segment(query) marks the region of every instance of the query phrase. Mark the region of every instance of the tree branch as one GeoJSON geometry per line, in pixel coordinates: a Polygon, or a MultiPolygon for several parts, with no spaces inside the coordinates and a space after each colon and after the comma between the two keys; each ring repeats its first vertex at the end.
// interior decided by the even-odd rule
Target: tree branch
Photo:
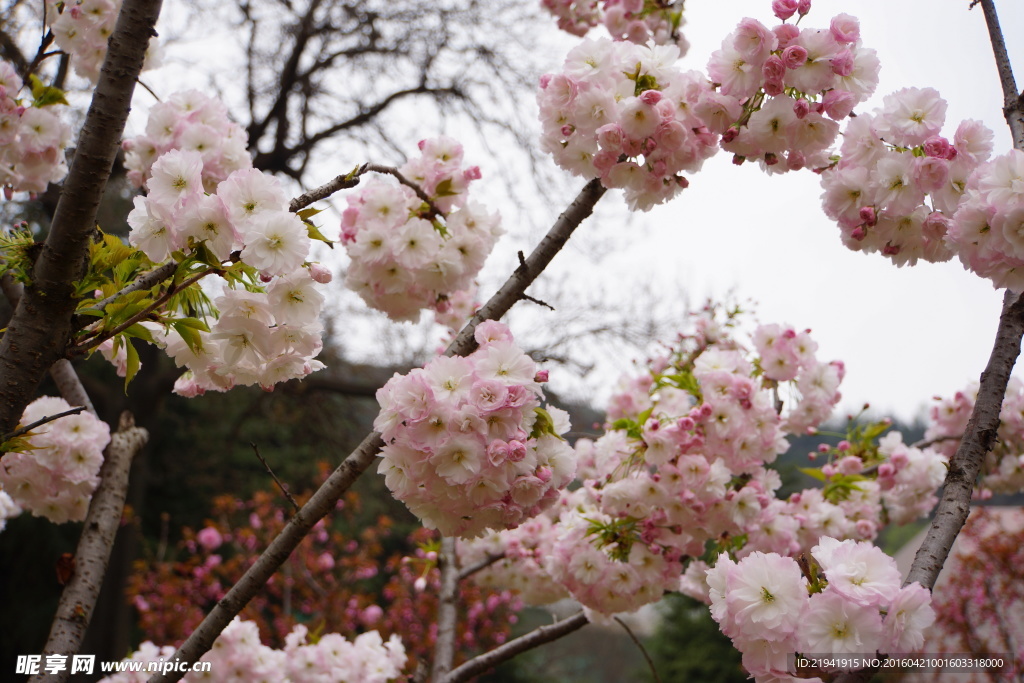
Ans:
{"type": "Polygon", "coordinates": [[[457,560],[456,538],[444,537],[441,543],[441,583],[437,615],[437,637],[435,643],[431,681],[439,683],[451,669],[454,660],[457,619],[457,606],[459,571],[457,560]]]}
{"type": "Polygon", "coordinates": [[[1011,132],[1014,148],[1020,150],[1024,150],[1024,93],[1020,93],[1017,89],[1011,65],[993,0],[981,0],[981,2],[1003,92],[1003,112],[1011,132]]]}
{"type": "Polygon", "coordinates": [[[56,414],[44,417],[29,424],[18,428],[11,432],[0,436],[0,442],[4,442],[27,433],[38,427],[66,416],[75,415],[87,410],[86,406],[79,406],[56,414]]]}
{"type": "MultiPolygon", "coordinates": [[[[120,525],[128,486],[128,477],[132,460],[148,439],[147,431],[135,425],[130,413],[126,412],[121,415],[120,424],[105,452],[105,458],[100,472],[101,482],[93,496],[75,555],[75,570],[63,591],[43,654],[70,654],[79,652],[85,632],[89,624],[106,570],[115,536],[120,525]]],[[[70,666],[57,674],[33,676],[29,683],[54,683],[66,681],[70,675],[70,666]]]]}
{"type": "Polygon", "coordinates": [[[43,375],[64,353],[70,337],[72,316],[76,306],[75,283],[81,279],[86,269],[89,244],[94,231],[96,212],[112,167],[127,116],[134,88],[161,5],[161,0],[126,0],[119,14],[97,86],[81,132],[76,153],[57,206],[50,232],[33,269],[31,284],[26,288],[0,344],[0,433],[14,428],[43,375]]]}
{"type": "MultiPolygon", "coordinates": [[[[265,551],[218,603],[178,649],[174,656],[179,662],[194,663],[211,648],[215,639],[287,559],[295,548],[318,521],[335,508],[335,504],[358,477],[375,461],[377,454],[384,445],[379,432],[371,432],[339,466],[290,521],[265,551]]],[[[447,349],[445,355],[466,355],[478,347],[473,335],[476,325],[485,319],[499,319],[519,300],[519,296],[535,280],[580,224],[591,214],[596,203],[606,191],[595,178],[586,185],[566,211],[562,213],[542,241],[502,287],[471,320],[447,349]]],[[[173,683],[183,676],[183,671],[154,675],[148,683],[173,683]]]]}
{"type": "Polygon", "coordinates": [[[440,683],[460,683],[524,652],[562,637],[586,625],[589,621],[583,612],[579,612],[551,625],[541,627],[531,632],[472,659],[458,667],[441,680],[440,683]]]}
{"type": "Polygon", "coordinates": [[[460,569],[457,579],[461,581],[468,578],[505,558],[505,553],[500,553],[495,555],[489,555],[483,560],[473,565],[460,569]]]}

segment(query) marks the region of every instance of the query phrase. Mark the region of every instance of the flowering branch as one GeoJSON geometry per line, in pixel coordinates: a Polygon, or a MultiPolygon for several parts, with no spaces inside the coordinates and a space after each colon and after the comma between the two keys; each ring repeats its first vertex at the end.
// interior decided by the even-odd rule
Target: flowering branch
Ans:
{"type": "Polygon", "coordinates": [[[295,198],[289,203],[289,211],[296,212],[317,201],[327,198],[342,189],[349,189],[355,187],[359,184],[362,175],[368,172],[374,172],[393,176],[402,184],[413,190],[420,199],[430,207],[430,217],[443,215],[423,189],[416,183],[410,180],[395,167],[366,163],[348,174],[340,175],[327,183],[295,198]]]}
{"type": "MultiPolygon", "coordinates": [[[[115,536],[120,525],[127,491],[130,466],[134,457],[148,440],[148,432],[135,425],[130,412],[123,412],[118,429],[111,437],[100,473],[100,484],[93,496],[75,555],[75,569],[62,594],[43,655],[78,653],[90,620],[106,570],[115,536]]],[[[46,681],[55,683],[67,680],[70,675],[70,668],[64,668],[60,673],[47,676],[39,675],[30,679],[31,683],[46,681]]]]}
{"type": "MultiPolygon", "coordinates": [[[[1021,341],[1024,334],[1024,297],[1007,290],[1005,294],[994,346],[985,369],[981,375],[977,399],[962,439],[949,465],[941,499],[936,507],[930,528],[916,555],[904,585],[917,582],[928,589],[932,589],[957,537],[969,516],[971,496],[984,458],[996,442],[1002,404],[1011,373],[1021,350],[1021,341]]],[[[996,13],[993,0],[980,0],[983,9],[1004,94],[1004,114],[1011,131],[1015,150],[1024,150],[1024,105],[1018,95],[1014,78],[996,13]]],[[[858,683],[869,680],[875,670],[869,668],[839,676],[835,683],[858,683]]]]}
{"type": "Polygon", "coordinates": [[[107,305],[132,292],[150,288],[161,282],[174,274],[179,264],[172,260],[157,267],[139,277],[121,290],[98,302],[92,308],[87,310],[103,311],[107,305]]]}
{"type": "MultiPolygon", "coordinates": [[[[211,648],[215,639],[279,568],[318,521],[335,508],[336,503],[352,484],[374,461],[384,444],[379,432],[374,431],[365,437],[358,447],[347,457],[289,522],[278,536],[181,645],[174,656],[179,662],[194,663],[211,648]]],[[[566,242],[577,227],[591,214],[596,203],[606,191],[597,179],[589,182],[565,211],[561,214],[547,234],[520,267],[516,269],[506,282],[474,316],[445,351],[445,355],[467,355],[477,347],[474,334],[477,323],[489,319],[499,319],[514,305],[566,242]]],[[[181,670],[154,675],[148,683],[173,683],[185,675],[181,670]]]]}
{"type": "Polygon", "coordinates": [[[458,575],[458,580],[461,581],[466,579],[478,572],[507,557],[504,552],[493,555],[489,555],[483,560],[475,564],[461,569],[458,575]]]}
{"type": "Polygon", "coordinates": [[[58,359],[63,357],[70,338],[72,316],[76,307],[75,284],[84,274],[90,241],[94,232],[96,212],[112,167],[127,117],[136,80],[140,72],[149,37],[155,34],[154,28],[162,0],[126,0],[119,14],[97,86],[79,138],[77,151],[55,211],[51,229],[31,273],[31,282],[15,311],[0,344],[0,431],[5,432],[15,427],[43,375],[58,359]]]}
{"type": "Polygon", "coordinates": [[[56,420],[60,418],[81,413],[88,408],[85,406],[79,406],[71,409],[54,415],[46,416],[27,425],[20,427],[13,431],[0,436],[0,443],[5,442],[11,439],[25,434],[42,425],[56,420]]]}
{"type": "Polygon", "coordinates": [[[562,637],[581,628],[589,622],[585,614],[581,611],[563,620],[547,626],[540,627],[520,637],[472,659],[458,667],[442,679],[438,683],[460,683],[524,652],[562,637]]]}
{"type": "Polygon", "coordinates": [[[73,354],[83,354],[126,330],[135,324],[147,318],[158,309],[176,293],[187,288],[206,276],[219,271],[213,268],[208,268],[183,281],[178,285],[173,284],[159,297],[151,304],[111,330],[102,333],[96,332],[94,336],[82,340],[68,351],[73,354]]]}
{"type": "Polygon", "coordinates": [[[437,618],[437,638],[435,643],[432,682],[439,683],[451,669],[454,660],[457,617],[457,604],[459,572],[455,537],[447,537],[442,538],[440,558],[441,582],[437,618]]]}

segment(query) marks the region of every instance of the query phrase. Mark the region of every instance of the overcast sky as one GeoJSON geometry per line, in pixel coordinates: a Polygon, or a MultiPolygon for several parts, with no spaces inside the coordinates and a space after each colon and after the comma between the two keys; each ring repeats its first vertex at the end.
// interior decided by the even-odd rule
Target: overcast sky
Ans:
{"type": "MultiPolygon", "coordinates": [[[[822,360],[841,359],[847,364],[843,406],[850,411],[867,401],[880,411],[909,419],[924,412],[934,395],[950,395],[981,374],[993,342],[1002,295],[987,282],[965,271],[958,261],[898,268],[879,255],[855,253],[842,246],[837,227],[820,211],[818,178],[809,172],[767,177],[755,165],[732,166],[729,154],[719,154],[691,179],[691,186],[680,197],[633,222],[634,239],[602,262],[602,269],[613,268],[624,277],[650,277],[664,283],[664,296],[670,297],[682,287],[692,303],[733,291],[738,299],[757,299],[760,320],[811,328],[822,360]]],[[[951,135],[962,118],[982,119],[995,133],[995,153],[1005,152],[1012,144],[1001,114],[1001,94],[980,6],[968,12],[966,0],[862,0],[856,3],[816,0],[806,26],[827,26],[832,15],[845,11],[860,18],[864,45],[877,49],[883,70],[876,95],[860,111],[872,110],[886,94],[907,86],[936,88],[949,102],[945,134],[951,135]]],[[[686,34],[692,44],[685,66],[703,69],[709,55],[744,15],[773,26],[769,1],[735,0],[727,3],[693,0],[686,5],[686,34]]],[[[1024,2],[998,2],[1014,64],[1024,74],[1024,2]]]]}

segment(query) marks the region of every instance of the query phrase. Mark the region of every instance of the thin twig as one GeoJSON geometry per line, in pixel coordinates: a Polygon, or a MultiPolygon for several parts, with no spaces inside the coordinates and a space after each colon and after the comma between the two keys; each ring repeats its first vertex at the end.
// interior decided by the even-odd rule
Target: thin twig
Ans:
{"type": "Polygon", "coordinates": [[[533,631],[500,646],[486,653],[473,658],[450,672],[440,683],[461,683],[516,656],[521,653],[562,637],[585,626],[589,621],[582,611],[556,623],[538,628],[533,631]]]}
{"type": "Polygon", "coordinates": [[[614,620],[625,630],[631,639],[640,650],[650,669],[655,683],[662,683],[653,661],[642,643],[624,621],[619,616],[613,616],[614,620]]]}
{"type": "Polygon", "coordinates": [[[912,448],[925,449],[942,442],[954,440],[960,441],[963,437],[962,433],[959,435],[946,435],[937,437],[930,439],[923,439],[911,445],[912,448]]]}
{"type": "Polygon", "coordinates": [[[256,456],[264,466],[267,472],[273,479],[284,495],[297,512],[300,508],[299,505],[290,493],[284,484],[273,471],[267,462],[262,456],[256,443],[254,441],[249,443],[254,451],[256,456]]]}
{"type": "MultiPolygon", "coordinates": [[[[173,657],[180,663],[194,663],[211,648],[214,640],[265,584],[320,519],[334,509],[337,501],[366,469],[377,460],[377,454],[385,446],[380,433],[375,431],[365,437],[358,447],[348,456],[295,515],[267,548],[181,645],[173,657]]],[[[587,183],[570,205],[560,216],[526,261],[472,318],[446,350],[445,355],[467,355],[478,347],[473,334],[478,323],[489,319],[499,319],[519,300],[519,296],[540,274],[583,221],[593,212],[593,208],[607,190],[595,179],[587,183]]],[[[152,676],[148,683],[174,683],[184,675],[184,671],[174,671],[152,676]]]]}
{"type": "Polygon", "coordinates": [[[44,417],[31,423],[6,434],[0,436],[0,443],[7,441],[27,433],[39,426],[56,420],[60,418],[81,413],[88,408],[85,406],[79,406],[54,415],[44,417]]]}
{"type": "Polygon", "coordinates": [[[476,573],[485,569],[493,564],[502,560],[507,556],[503,552],[493,555],[489,555],[483,560],[475,564],[461,569],[457,577],[459,581],[465,580],[476,573]]]}
{"type": "Polygon", "coordinates": [[[185,280],[177,286],[173,284],[159,297],[150,305],[113,329],[105,332],[96,331],[93,336],[82,339],[69,350],[69,354],[80,355],[85,353],[126,330],[135,324],[146,319],[174,295],[190,286],[206,276],[219,271],[213,268],[209,268],[185,280]]]}
{"type": "Polygon", "coordinates": [[[174,274],[179,264],[172,260],[159,266],[137,278],[133,282],[114,294],[98,302],[93,307],[84,310],[103,312],[106,306],[124,296],[132,292],[151,288],[174,274]]]}

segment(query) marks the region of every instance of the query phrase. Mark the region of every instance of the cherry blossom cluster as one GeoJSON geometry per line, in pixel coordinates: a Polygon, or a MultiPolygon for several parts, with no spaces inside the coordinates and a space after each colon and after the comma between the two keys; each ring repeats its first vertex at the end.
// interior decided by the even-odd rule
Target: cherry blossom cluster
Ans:
{"type": "MultiPolygon", "coordinates": [[[[21,452],[11,452],[4,455],[0,469],[0,485],[17,507],[57,523],[84,520],[93,493],[99,483],[99,471],[103,461],[103,451],[110,440],[109,426],[88,411],[79,414],[66,416],[39,426],[28,433],[30,447],[21,452]]],[[[26,425],[72,409],[65,400],[55,397],[42,397],[32,402],[25,410],[21,422],[26,425]]],[[[0,502],[0,517],[9,517],[13,508],[0,502]]]]}
{"type": "MultiPolygon", "coordinates": [[[[210,663],[210,672],[190,672],[181,679],[187,683],[197,683],[211,678],[228,683],[248,683],[260,681],[280,681],[284,683],[317,683],[328,680],[355,683],[384,683],[399,678],[406,663],[406,654],[400,639],[394,634],[386,643],[376,630],[363,633],[351,641],[336,633],[323,634],[313,643],[308,642],[308,628],[298,624],[287,637],[284,649],[273,649],[261,643],[259,629],[255,622],[243,621],[236,617],[215,640],[211,648],[199,661],[210,663]]],[[[125,661],[146,662],[173,661],[175,647],[158,646],[147,640],[125,661]]],[[[119,673],[102,679],[102,683],[143,683],[152,675],[144,671],[119,673]]]]}
{"type": "MultiPolygon", "coordinates": [[[[1024,291],[1024,152],[1014,149],[978,166],[967,179],[965,196],[954,216],[948,234],[948,241],[956,250],[964,266],[981,276],[990,279],[997,288],[1007,287],[1017,292],[1024,291]]],[[[982,162],[991,146],[989,138],[984,138],[985,146],[979,150],[978,160],[982,162]]]]}
{"type": "MultiPolygon", "coordinates": [[[[844,244],[851,249],[866,252],[880,252],[898,265],[914,265],[918,259],[934,262],[949,260],[957,248],[962,248],[975,237],[963,237],[964,244],[946,239],[973,170],[989,157],[992,147],[992,133],[979,121],[965,120],[959,125],[950,140],[940,134],[945,119],[946,103],[933,88],[906,88],[884,97],[882,108],[851,120],[844,131],[839,160],[835,167],[822,174],[824,212],[838,223],[844,244]]],[[[966,221],[956,233],[965,236],[966,221]]]]}
{"type": "Polygon", "coordinates": [[[839,131],[838,121],[849,115],[855,106],[869,97],[877,85],[879,64],[875,51],[861,46],[859,22],[847,14],[836,15],[827,29],[804,27],[785,22],[793,16],[804,17],[811,3],[775,2],[772,8],[783,23],[770,29],[755,19],[745,17],[708,61],[708,76],[719,88],[703,97],[696,112],[712,131],[723,134],[722,148],[735,154],[737,163],[757,159],[767,171],[775,173],[806,168],[821,168],[829,165],[828,151],[839,131]]]}
{"type": "Polygon", "coordinates": [[[236,385],[260,384],[265,387],[307,374],[323,367],[312,358],[320,351],[322,328],[318,319],[324,298],[317,285],[330,279],[329,271],[314,265],[304,269],[311,242],[302,219],[286,210],[286,195],[276,179],[253,168],[236,171],[218,185],[216,194],[205,194],[202,179],[203,162],[200,152],[172,150],[153,163],[148,196],[135,198],[135,208],[127,217],[132,229],[128,239],[154,262],[166,259],[173,251],[195,249],[202,242],[216,259],[227,261],[239,250],[241,261],[257,269],[265,286],[262,291],[228,290],[215,301],[221,313],[209,333],[199,332],[201,344],[189,346],[175,330],[168,329],[161,341],[180,366],[188,366],[190,373],[179,384],[177,392],[192,396],[207,390],[225,391],[236,385]]]}
{"type": "Polygon", "coordinates": [[[496,557],[502,558],[473,575],[473,580],[482,587],[513,590],[525,604],[535,606],[546,605],[570,596],[567,590],[546,571],[545,565],[552,552],[557,528],[555,524],[562,510],[572,497],[564,490],[560,501],[540,515],[526,521],[516,528],[492,532],[480,538],[460,542],[458,546],[460,562],[463,567],[469,567],[496,557]]]}
{"type": "MultiPolygon", "coordinates": [[[[707,540],[747,535],[747,553],[759,547],[789,554],[801,550],[798,501],[790,503],[774,498],[781,481],[777,473],[764,467],[787,449],[785,420],[776,411],[773,393],[780,383],[761,370],[798,348],[798,357],[790,361],[796,372],[777,370],[799,386],[800,373],[820,371],[813,354],[816,347],[808,335],[779,325],[759,328],[754,337],[767,354],[753,362],[728,328],[702,315],[695,335],[682,337],[666,356],[653,360],[648,374],[621,383],[623,391],[612,399],[609,430],[595,442],[580,440],[576,445],[584,487],[560,519],[548,571],[588,608],[603,614],[634,609],[660,598],[664,591],[678,589],[685,562],[702,555],[707,540]]],[[[840,372],[827,393],[819,386],[826,415],[837,400],[840,372]]]]}
{"type": "MultiPolygon", "coordinates": [[[[1024,385],[1018,377],[1011,377],[1001,407],[997,437],[983,464],[978,487],[983,495],[994,493],[1016,493],[1024,490],[1024,385]]],[[[930,423],[924,439],[934,442],[931,448],[943,454],[947,459],[953,456],[965,431],[977,398],[978,384],[975,380],[952,397],[938,399],[929,412],[930,423]]]]}
{"type": "Polygon", "coordinates": [[[71,139],[71,129],[55,112],[56,106],[29,106],[17,98],[24,84],[10,62],[0,61],[0,186],[9,200],[14,192],[26,191],[40,193],[46,190],[48,184],[62,179],[68,171],[64,151],[71,139]]]}
{"type": "Polygon", "coordinates": [[[189,368],[174,389],[182,395],[195,396],[208,390],[225,391],[234,386],[259,384],[267,389],[279,382],[304,376],[324,366],[314,359],[322,347],[322,330],[319,315],[324,299],[319,286],[332,280],[329,269],[305,262],[312,244],[308,228],[300,217],[289,211],[286,193],[277,179],[251,167],[242,130],[228,120],[223,104],[190,90],[153,109],[147,124],[147,135],[126,143],[134,180],[145,184],[148,195],[136,197],[128,218],[130,243],[156,263],[176,254],[195,255],[203,249],[219,262],[239,260],[256,271],[260,285],[253,283],[246,289],[227,289],[215,300],[220,312],[209,332],[198,328],[187,342],[175,328],[154,330],[154,335],[180,367],[189,368]]]}
{"type": "Polygon", "coordinates": [[[125,165],[129,181],[136,187],[148,187],[154,163],[165,154],[174,150],[199,153],[202,158],[201,178],[203,188],[210,193],[216,192],[218,184],[235,171],[252,168],[251,158],[247,149],[247,135],[241,127],[229,118],[227,108],[221,101],[196,90],[175,92],[164,101],[153,106],[149,113],[144,134],[125,140],[122,144],[125,154],[125,165]]]}
{"type": "Polygon", "coordinates": [[[695,113],[695,107],[704,95],[713,93],[705,77],[697,71],[681,72],[674,65],[681,54],[677,46],[644,46],[605,39],[588,39],[568,53],[562,73],[542,75],[538,100],[543,131],[541,145],[561,168],[584,178],[600,178],[604,187],[624,189],[629,208],[646,210],[675,196],[688,182],[682,173],[698,172],[704,161],[716,152],[719,139],[695,113]]]}
{"type": "Polygon", "coordinates": [[[904,444],[900,433],[892,432],[879,441],[879,452],[887,459],[878,466],[877,478],[888,519],[893,524],[905,524],[929,514],[937,502],[936,492],[946,478],[949,457],[931,447],[922,449],[904,444]]]}
{"type": "Polygon", "coordinates": [[[659,0],[568,0],[541,0],[541,6],[556,17],[558,28],[581,38],[598,25],[603,25],[614,39],[643,45],[651,41],[658,45],[675,43],[684,56],[690,46],[680,31],[684,23],[682,2],[667,3],[659,0]]]}
{"type": "Polygon", "coordinates": [[[501,233],[500,216],[467,199],[468,184],[480,177],[479,167],[462,168],[463,148],[457,141],[444,136],[419,142],[422,155],[410,160],[398,170],[404,177],[417,184],[430,201],[425,203],[410,186],[373,179],[363,182],[360,191],[348,197],[348,208],[342,213],[341,238],[352,261],[346,276],[346,285],[361,296],[368,305],[387,314],[392,320],[416,320],[424,308],[447,311],[449,300],[456,291],[470,288],[501,233]]]}
{"type": "Polygon", "coordinates": [[[175,393],[191,397],[209,391],[226,391],[237,385],[259,385],[268,390],[278,383],[305,376],[324,367],[315,357],[321,351],[323,327],[318,318],[325,299],[308,269],[300,268],[290,273],[273,278],[263,291],[254,292],[242,289],[229,289],[214,300],[220,314],[208,332],[198,331],[200,344],[191,346],[174,329],[160,330],[154,336],[179,366],[189,369],[175,384],[175,393]]]}
{"type": "Polygon", "coordinates": [[[396,375],[376,393],[381,410],[374,424],[385,442],[378,471],[385,475],[386,486],[429,528],[435,528],[448,536],[476,537],[488,529],[513,528],[551,506],[575,474],[575,454],[560,436],[569,429],[568,415],[554,408],[540,409],[542,393],[539,383],[547,377],[515,344],[506,325],[489,320],[476,327],[475,336],[480,348],[468,357],[440,357],[406,375],[396,375]]]}
{"type": "MultiPolygon", "coordinates": [[[[900,574],[893,559],[872,544],[822,537],[811,552],[815,562],[805,578],[796,560],[773,553],[755,552],[736,562],[724,554],[707,574],[712,615],[743,656],[743,666],[758,681],[795,681],[791,658],[793,652],[821,655],[913,653],[924,645],[924,630],[936,620],[929,591],[916,583],[900,588],[900,574]]],[[[820,678],[799,679],[821,682],[820,678]]]]}
{"type": "MultiPolygon", "coordinates": [[[[71,63],[76,73],[94,84],[98,81],[100,70],[107,52],[107,43],[113,31],[123,0],[45,0],[45,18],[59,48],[71,56],[71,63]]],[[[150,40],[143,69],[158,67],[159,57],[156,53],[157,42],[150,40]]]]}

